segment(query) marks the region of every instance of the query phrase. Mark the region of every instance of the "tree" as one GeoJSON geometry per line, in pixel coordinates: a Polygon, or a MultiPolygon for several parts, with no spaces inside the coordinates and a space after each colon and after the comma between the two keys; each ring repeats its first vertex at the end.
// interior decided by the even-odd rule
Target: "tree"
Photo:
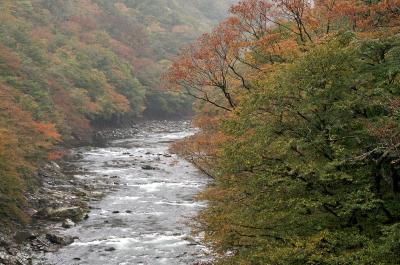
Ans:
{"type": "MultiPolygon", "coordinates": [[[[204,241],[214,252],[217,258],[214,264],[396,264],[400,262],[397,256],[400,218],[399,197],[400,152],[399,99],[400,86],[398,58],[399,54],[397,10],[400,5],[395,1],[313,1],[268,1],[244,0],[233,6],[231,12],[237,34],[226,58],[234,58],[247,68],[239,72],[250,86],[250,91],[236,90],[237,86],[228,86],[235,105],[227,111],[211,111],[206,107],[201,108],[196,119],[200,132],[179,144],[176,149],[213,179],[212,183],[199,197],[208,201],[208,206],[195,218],[194,225],[198,232],[204,232],[204,241]]],[[[195,84],[198,92],[214,92],[209,103],[226,101],[224,94],[217,89],[211,90],[209,76],[221,77],[219,68],[204,68],[210,71],[208,75],[197,74],[192,65],[200,65],[214,56],[202,46],[213,47],[209,36],[207,42],[199,42],[191,52],[185,53],[173,67],[172,80],[182,87],[195,84]],[[197,50],[206,51],[197,55],[197,50]]],[[[234,73],[226,70],[227,76],[234,78],[234,73]]]]}
{"type": "Polygon", "coordinates": [[[180,56],[171,67],[169,72],[165,75],[165,79],[172,85],[180,89],[184,89],[186,93],[198,99],[211,104],[218,108],[228,111],[232,111],[237,105],[237,99],[232,94],[236,87],[248,91],[252,90],[250,82],[246,80],[242,70],[246,65],[240,63],[240,59],[242,49],[241,34],[237,19],[231,18],[221,23],[212,33],[204,35],[198,39],[197,43],[184,50],[180,56]],[[215,99],[215,92],[223,96],[225,102],[224,104],[215,99]],[[240,81],[239,85],[235,85],[233,80],[240,81]]]}

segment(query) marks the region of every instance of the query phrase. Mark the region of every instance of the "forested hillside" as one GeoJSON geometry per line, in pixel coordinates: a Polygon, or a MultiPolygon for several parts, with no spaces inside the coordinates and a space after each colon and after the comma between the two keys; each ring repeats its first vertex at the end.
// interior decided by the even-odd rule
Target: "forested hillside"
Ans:
{"type": "Polygon", "coordinates": [[[194,223],[199,232],[205,232],[205,241],[217,257],[215,264],[299,264],[400,264],[400,7],[400,0],[243,0],[229,9],[231,15],[210,33],[202,36],[191,46],[183,50],[165,77],[176,90],[183,91],[196,98],[198,114],[195,124],[201,129],[198,134],[176,145],[176,150],[188,158],[213,179],[212,184],[199,197],[209,201],[208,207],[201,212],[194,223]]]}
{"type": "Polygon", "coordinates": [[[160,92],[159,74],[169,65],[170,60],[184,44],[195,39],[200,33],[208,29],[226,14],[227,1],[140,0],[0,0],[0,211],[1,221],[10,218],[24,219],[20,209],[25,205],[23,191],[32,186],[30,176],[37,165],[48,159],[56,159],[62,155],[56,147],[64,141],[82,140],[92,133],[94,127],[111,126],[143,117],[177,117],[191,113],[192,100],[173,92],[160,92]]]}

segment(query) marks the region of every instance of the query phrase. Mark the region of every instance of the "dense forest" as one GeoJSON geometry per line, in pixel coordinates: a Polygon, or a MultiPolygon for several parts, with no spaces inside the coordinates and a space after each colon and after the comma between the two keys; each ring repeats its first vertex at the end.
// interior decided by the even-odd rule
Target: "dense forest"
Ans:
{"type": "Polygon", "coordinates": [[[4,228],[12,224],[29,222],[27,193],[41,185],[36,170],[45,163],[63,157],[62,146],[85,141],[99,129],[118,126],[145,118],[181,118],[196,112],[193,124],[199,128],[197,134],[175,144],[174,149],[212,179],[210,185],[197,197],[209,203],[193,220],[193,229],[200,234],[215,258],[214,264],[285,265],[324,264],[400,264],[400,0],[71,0],[0,0],[0,222],[4,228]]]}
{"type": "Polygon", "coordinates": [[[112,126],[145,117],[179,117],[191,113],[192,102],[189,98],[178,93],[160,90],[160,75],[168,66],[180,47],[194,39],[217,23],[226,13],[229,1],[140,0],[0,0],[0,216],[1,222],[11,219],[26,220],[23,210],[26,206],[24,191],[35,186],[32,175],[36,167],[48,159],[56,159],[63,155],[58,147],[63,143],[85,140],[97,127],[112,126]]]}
{"type": "Polygon", "coordinates": [[[196,98],[197,117],[194,124],[201,129],[198,134],[176,144],[175,149],[199,167],[202,171],[213,179],[212,184],[198,198],[208,200],[209,204],[195,219],[193,228],[204,234],[204,239],[217,258],[214,264],[320,264],[400,264],[400,25],[400,0],[243,0],[230,8],[230,16],[211,32],[200,37],[196,42],[184,49],[164,77],[173,91],[181,91],[196,98]]]}

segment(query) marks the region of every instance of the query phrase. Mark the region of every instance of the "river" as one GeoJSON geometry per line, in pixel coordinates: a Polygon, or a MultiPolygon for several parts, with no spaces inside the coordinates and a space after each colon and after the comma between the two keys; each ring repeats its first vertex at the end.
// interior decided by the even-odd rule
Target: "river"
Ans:
{"type": "Polygon", "coordinates": [[[112,179],[107,195],[100,200],[91,202],[91,211],[88,219],[69,229],[59,231],[63,234],[79,238],[72,244],[53,253],[45,253],[36,264],[73,265],[83,264],[88,265],[139,265],[144,264],[155,265],[159,264],[178,265],[186,265],[206,259],[206,248],[199,243],[199,239],[191,236],[190,229],[187,224],[188,218],[197,213],[206,203],[194,201],[194,196],[207,186],[208,179],[188,162],[169,152],[170,143],[195,133],[188,122],[152,122],[144,123],[140,130],[129,138],[110,141],[107,147],[75,148],[72,152],[80,155],[79,159],[73,162],[74,166],[81,169],[74,177],[79,178],[91,178],[98,183],[102,179],[112,179]]]}

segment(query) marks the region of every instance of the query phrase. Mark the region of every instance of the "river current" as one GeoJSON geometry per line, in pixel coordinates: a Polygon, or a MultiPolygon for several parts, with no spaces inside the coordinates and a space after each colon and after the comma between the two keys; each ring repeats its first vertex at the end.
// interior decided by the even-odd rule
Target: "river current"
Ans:
{"type": "Polygon", "coordinates": [[[74,166],[83,169],[73,177],[78,178],[92,178],[97,181],[104,179],[113,179],[106,196],[100,200],[91,202],[91,211],[88,219],[69,229],[59,231],[63,234],[79,238],[73,244],[63,248],[54,253],[46,253],[41,259],[45,262],[39,264],[70,265],[148,265],[166,264],[171,265],[186,265],[206,259],[205,248],[199,243],[199,239],[191,237],[190,230],[187,224],[188,218],[197,213],[206,204],[194,200],[194,196],[207,186],[207,178],[186,161],[169,152],[170,143],[195,133],[188,122],[151,122],[143,124],[139,131],[129,138],[110,141],[107,147],[78,148],[71,151],[80,155],[80,159],[73,162],[74,166]]]}

